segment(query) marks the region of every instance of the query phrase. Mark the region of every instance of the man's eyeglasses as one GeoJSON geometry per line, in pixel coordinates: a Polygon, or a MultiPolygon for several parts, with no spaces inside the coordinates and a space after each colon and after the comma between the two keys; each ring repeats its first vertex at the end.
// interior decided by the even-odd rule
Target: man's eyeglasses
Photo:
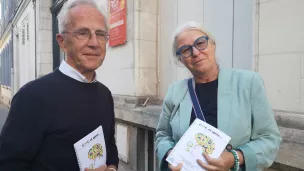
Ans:
{"type": "MultiPolygon", "coordinates": [[[[67,31],[62,32],[65,34],[71,34],[75,36],[76,36],[76,38],[80,40],[84,40],[86,41],[92,38],[92,34],[93,35],[90,30],[86,29],[82,29],[84,30],[79,30],[71,32],[67,31]]],[[[104,43],[108,41],[109,36],[107,32],[101,30],[97,30],[96,32],[95,30],[95,34],[97,39],[99,43],[104,43]]]]}
{"type": "Polygon", "coordinates": [[[187,58],[191,56],[193,56],[193,47],[194,47],[199,50],[205,50],[208,45],[208,43],[209,37],[203,36],[195,40],[196,41],[192,44],[194,45],[185,45],[181,47],[176,51],[176,55],[181,57],[183,58],[187,58]]]}

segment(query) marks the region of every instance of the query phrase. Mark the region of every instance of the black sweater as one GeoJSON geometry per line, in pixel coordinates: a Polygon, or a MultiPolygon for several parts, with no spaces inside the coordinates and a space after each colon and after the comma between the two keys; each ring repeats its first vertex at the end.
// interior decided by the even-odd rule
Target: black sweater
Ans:
{"type": "Polygon", "coordinates": [[[0,135],[0,171],[75,171],[79,169],[73,145],[75,143],[91,132],[99,126],[102,125],[105,137],[105,141],[107,149],[107,165],[118,165],[118,154],[114,136],[115,130],[115,125],[113,101],[111,93],[108,88],[99,82],[93,83],[83,83],[75,80],[65,75],[58,70],[52,73],[29,83],[22,87],[13,99],[8,117],[0,135]]]}

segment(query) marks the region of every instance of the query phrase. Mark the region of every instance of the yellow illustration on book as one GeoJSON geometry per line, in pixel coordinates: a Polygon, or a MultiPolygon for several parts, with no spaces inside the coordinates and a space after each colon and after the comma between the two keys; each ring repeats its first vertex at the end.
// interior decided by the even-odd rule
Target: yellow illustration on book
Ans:
{"type": "Polygon", "coordinates": [[[101,144],[97,143],[98,144],[94,144],[92,148],[89,150],[88,154],[88,158],[94,161],[93,162],[92,164],[90,164],[89,169],[95,169],[95,163],[96,159],[102,157],[103,155],[103,148],[101,144]]]}
{"type": "Polygon", "coordinates": [[[215,144],[211,138],[207,136],[200,133],[199,133],[195,135],[196,145],[194,146],[193,142],[189,141],[187,144],[186,152],[187,151],[192,152],[193,148],[198,147],[198,146],[201,147],[201,148],[204,153],[210,154],[208,155],[212,154],[215,148],[215,144]]]}

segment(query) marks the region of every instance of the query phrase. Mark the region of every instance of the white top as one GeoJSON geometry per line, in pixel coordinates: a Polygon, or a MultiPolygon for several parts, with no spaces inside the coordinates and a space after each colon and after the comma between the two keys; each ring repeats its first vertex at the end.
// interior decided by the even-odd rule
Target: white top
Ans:
{"type": "Polygon", "coordinates": [[[79,72],[68,64],[65,60],[63,60],[60,65],[59,70],[64,74],[80,82],[87,83],[93,83],[97,82],[96,77],[96,71],[94,74],[94,78],[92,82],[89,82],[88,79],[84,78],[86,77],[84,76],[79,72]]]}

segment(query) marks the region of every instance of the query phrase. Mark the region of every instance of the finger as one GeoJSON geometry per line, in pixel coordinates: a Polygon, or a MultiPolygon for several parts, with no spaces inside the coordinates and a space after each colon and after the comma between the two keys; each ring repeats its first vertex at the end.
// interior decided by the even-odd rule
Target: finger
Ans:
{"type": "Polygon", "coordinates": [[[218,166],[219,164],[217,159],[211,158],[208,154],[204,153],[203,154],[203,155],[209,165],[211,165],[218,166]]]}
{"type": "Polygon", "coordinates": [[[170,164],[169,163],[169,168],[170,170],[174,170],[174,167],[170,164]]]}
{"type": "Polygon", "coordinates": [[[207,164],[198,159],[197,162],[203,169],[210,171],[215,171],[219,169],[215,166],[207,164]]]}
{"type": "Polygon", "coordinates": [[[85,168],[85,171],[95,171],[104,170],[108,167],[105,165],[102,166],[96,169],[91,169],[85,168]]]}
{"type": "Polygon", "coordinates": [[[182,166],[182,163],[179,163],[176,168],[177,170],[181,170],[182,166]]]}
{"type": "Polygon", "coordinates": [[[104,171],[108,168],[106,167],[108,166],[104,165],[95,170],[93,171],[104,171]]]}
{"type": "Polygon", "coordinates": [[[170,170],[175,171],[180,171],[182,167],[182,163],[179,163],[175,168],[173,165],[169,164],[169,166],[170,170]]]}

